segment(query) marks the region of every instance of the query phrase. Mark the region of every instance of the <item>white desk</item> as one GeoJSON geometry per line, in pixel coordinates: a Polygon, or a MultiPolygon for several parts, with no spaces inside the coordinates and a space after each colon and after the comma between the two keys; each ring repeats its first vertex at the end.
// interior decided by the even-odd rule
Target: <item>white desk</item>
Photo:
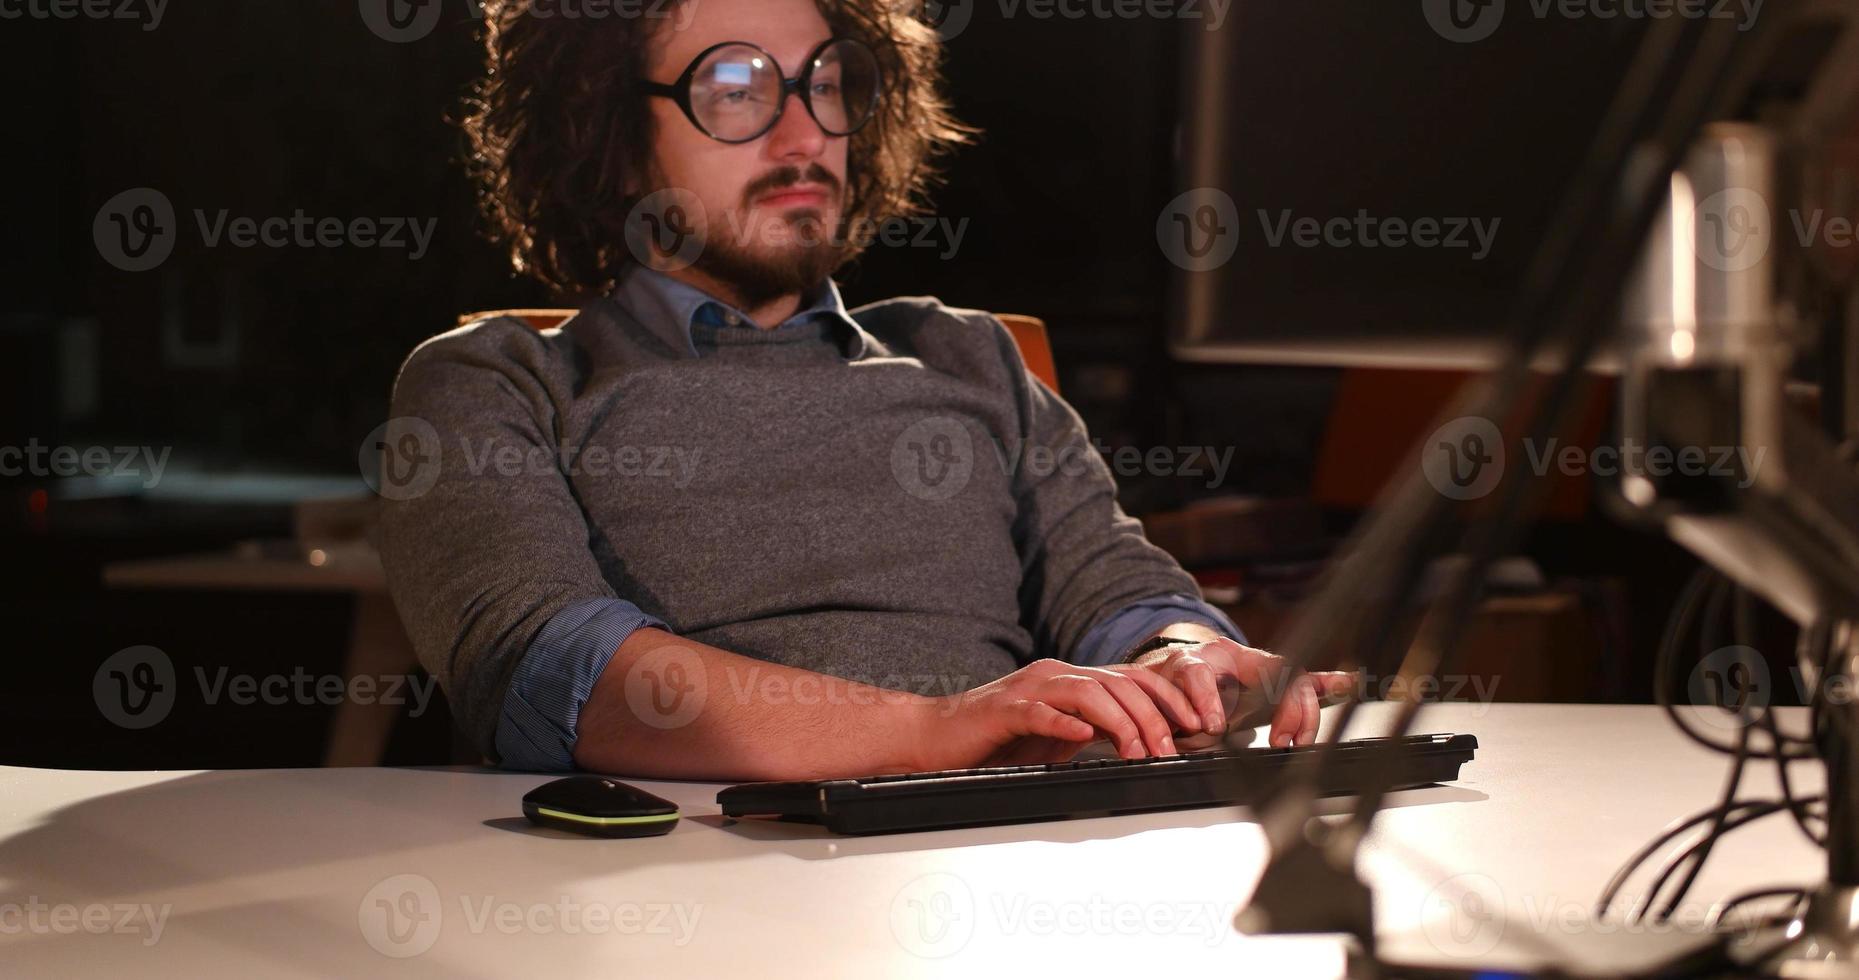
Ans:
{"type": "MultiPolygon", "coordinates": [[[[1253,887],[1265,856],[1260,832],[1240,811],[1215,809],[865,838],[835,838],[813,827],[721,819],[712,784],[640,783],[684,806],[685,818],[669,837],[631,841],[576,838],[528,827],[517,802],[541,777],[457,770],[350,769],[119,773],[0,768],[0,963],[6,976],[229,976],[691,977],[1102,976],[1335,976],[1341,947],[1327,938],[1251,939],[1231,932],[1231,912],[1253,887]],[[379,901],[406,912],[396,936],[379,901]]],[[[1651,707],[1457,706],[1430,708],[1420,729],[1475,732],[1483,745],[1459,784],[1400,793],[1373,833],[1364,861],[1387,949],[1440,958],[1429,940],[1457,932],[1474,949],[1589,948],[1579,922],[1617,862],[1673,818],[1714,802],[1725,763],[1683,742],[1651,707]],[[1501,902],[1521,923],[1479,920],[1466,893],[1501,902]]],[[[1819,855],[1781,815],[1728,839],[1694,889],[1696,909],[1749,886],[1819,880],[1819,855]]],[[[1752,786],[1773,786],[1766,766],[1752,786]]]]}

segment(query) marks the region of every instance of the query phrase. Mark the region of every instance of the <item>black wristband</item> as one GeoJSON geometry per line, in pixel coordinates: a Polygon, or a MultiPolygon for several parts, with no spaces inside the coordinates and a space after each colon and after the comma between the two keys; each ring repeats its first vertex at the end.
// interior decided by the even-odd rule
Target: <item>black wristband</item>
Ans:
{"type": "Polygon", "coordinates": [[[1130,663],[1142,655],[1157,649],[1174,645],[1198,645],[1204,641],[1175,636],[1159,635],[1147,640],[1129,652],[1123,659],[1123,663],[1130,663]]]}

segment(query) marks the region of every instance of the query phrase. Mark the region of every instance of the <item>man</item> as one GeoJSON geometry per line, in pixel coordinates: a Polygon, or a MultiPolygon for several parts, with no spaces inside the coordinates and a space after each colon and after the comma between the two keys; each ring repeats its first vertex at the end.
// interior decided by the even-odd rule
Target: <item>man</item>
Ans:
{"type": "Polygon", "coordinates": [[[1061,759],[1102,738],[1126,758],[1170,754],[1229,726],[1222,684],[1278,693],[1271,738],[1280,745],[1314,738],[1321,695],[1351,683],[1347,675],[1286,676],[1280,660],[1254,648],[1115,504],[1113,482],[1075,413],[1028,372],[997,319],[919,298],[845,311],[830,275],[858,251],[845,230],[916,206],[932,154],[963,137],[939,93],[936,37],[892,0],[707,0],[675,6],[670,19],[570,20],[538,16],[524,0],[488,7],[491,70],[466,123],[487,209],[520,268],[565,291],[598,294],[562,329],[539,332],[505,317],[433,337],[409,357],[395,386],[394,416],[432,426],[437,470],[429,491],[384,502],[382,546],[392,592],[423,662],[442,682],[472,740],[503,766],[726,780],[817,778],[1061,759]]]}

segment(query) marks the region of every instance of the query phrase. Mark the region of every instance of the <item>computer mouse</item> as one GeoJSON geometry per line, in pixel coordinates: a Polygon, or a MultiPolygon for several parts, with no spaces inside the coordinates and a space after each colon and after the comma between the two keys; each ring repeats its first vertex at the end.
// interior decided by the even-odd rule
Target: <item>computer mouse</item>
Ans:
{"type": "Polygon", "coordinates": [[[554,780],[529,791],[522,799],[523,812],[532,823],[586,835],[606,837],[642,837],[663,835],[671,831],[679,819],[677,805],[620,781],[597,775],[578,775],[554,780]]]}

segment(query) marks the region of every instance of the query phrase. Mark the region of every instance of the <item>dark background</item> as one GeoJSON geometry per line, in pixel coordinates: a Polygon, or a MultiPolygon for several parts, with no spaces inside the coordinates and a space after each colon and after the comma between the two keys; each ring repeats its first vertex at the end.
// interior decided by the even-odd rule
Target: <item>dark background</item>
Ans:
{"type": "MultiPolygon", "coordinates": [[[[158,31],[118,22],[22,20],[0,23],[0,71],[10,93],[6,236],[0,261],[0,359],[9,382],[0,397],[0,443],[173,446],[170,471],[208,474],[155,495],[100,490],[83,501],[44,481],[0,477],[5,682],[0,682],[0,763],[113,767],[303,764],[317,758],[329,712],[315,707],[230,711],[183,705],[157,732],[125,733],[100,722],[89,695],[92,671],[110,652],[141,643],[160,646],[184,666],[263,662],[339,671],[350,605],[339,597],[110,592],[98,585],[101,565],[121,558],[189,552],[290,533],[288,504],[261,490],[233,490],[230,475],[327,477],[361,486],[355,464],[362,438],[385,418],[394,373],[408,350],[470,310],[555,303],[543,290],[510,274],[502,250],[479,235],[459,132],[445,121],[478,71],[481,52],[465,0],[441,0],[444,21],[428,38],[396,45],[374,36],[347,0],[170,3],[158,31]],[[436,218],[435,241],[418,262],[399,249],[203,247],[193,209],[237,215],[436,218]],[[101,259],[91,236],[97,210],[119,191],[155,187],[172,201],[183,227],[175,253],[155,272],[123,273],[101,259]]],[[[1170,20],[1001,20],[991,4],[975,4],[975,21],[947,47],[950,88],[958,114],[986,134],[953,159],[935,214],[969,222],[957,256],[878,246],[839,278],[851,305],[899,294],[932,294],[953,305],[1038,315],[1049,323],[1065,395],[1110,446],[1209,443],[1237,448],[1226,493],[1296,495],[1307,491],[1338,375],[1333,370],[1172,365],[1163,351],[1171,267],[1155,244],[1156,215],[1179,190],[1172,176],[1183,26],[1170,20]]],[[[1672,582],[1689,566],[1671,549],[1642,535],[1594,523],[1558,529],[1534,547],[1554,575],[1604,570],[1632,576],[1635,627],[1661,619],[1672,582]]],[[[1140,515],[1178,506],[1208,492],[1196,479],[1141,479],[1123,485],[1124,506],[1140,515]]],[[[432,762],[449,749],[443,716],[400,728],[391,759],[432,762]]],[[[1339,532],[1353,514],[1328,515],[1339,532]]]]}

